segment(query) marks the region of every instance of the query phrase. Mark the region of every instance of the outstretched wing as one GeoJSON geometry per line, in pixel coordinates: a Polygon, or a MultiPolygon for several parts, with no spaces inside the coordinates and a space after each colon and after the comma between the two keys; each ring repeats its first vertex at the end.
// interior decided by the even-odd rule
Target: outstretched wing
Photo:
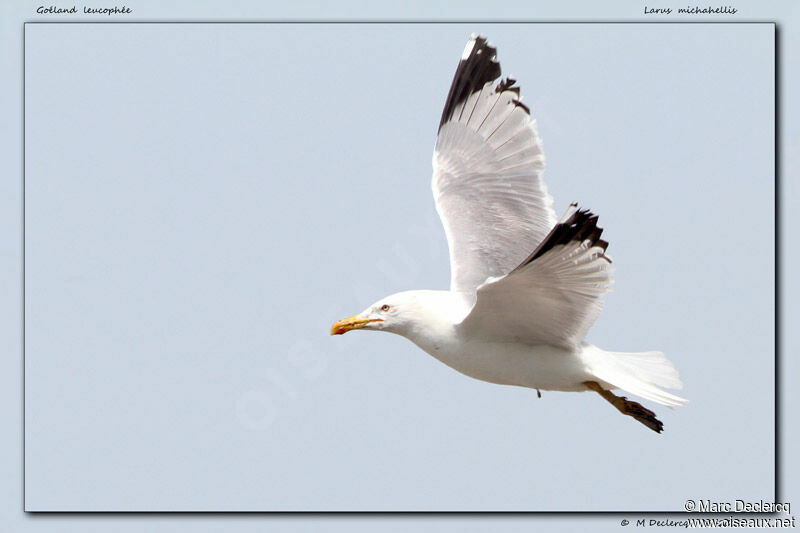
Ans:
{"type": "Polygon", "coordinates": [[[577,348],[602,309],[601,295],[607,293],[613,283],[611,261],[605,254],[608,243],[601,239],[602,229],[597,226],[598,217],[587,210],[578,210],[577,205],[573,204],[541,244],[508,275],[488,280],[478,289],[475,305],[459,326],[464,333],[487,339],[535,344],[547,344],[569,348],[577,348]]]}
{"type": "Polygon", "coordinates": [[[527,251],[542,241],[556,221],[551,198],[542,179],[544,160],[541,143],[527,107],[520,102],[519,89],[510,78],[494,83],[500,78],[501,70],[496,58],[496,49],[488,44],[485,38],[473,36],[467,44],[455,74],[441,119],[433,157],[433,195],[448,239],[451,267],[451,291],[472,292],[488,278],[507,274],[524,259],[527,251]]]}

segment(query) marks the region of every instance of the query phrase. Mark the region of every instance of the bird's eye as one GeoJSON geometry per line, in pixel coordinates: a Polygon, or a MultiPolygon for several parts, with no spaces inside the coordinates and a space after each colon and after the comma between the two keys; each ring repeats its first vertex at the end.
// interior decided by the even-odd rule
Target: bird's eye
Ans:
{"type": "Polygon", "coordinates": [[[384,312],[388,311],[390,308],[390,306],[386,304],[385,304],[381,306],[380,310],[384,312]]]}

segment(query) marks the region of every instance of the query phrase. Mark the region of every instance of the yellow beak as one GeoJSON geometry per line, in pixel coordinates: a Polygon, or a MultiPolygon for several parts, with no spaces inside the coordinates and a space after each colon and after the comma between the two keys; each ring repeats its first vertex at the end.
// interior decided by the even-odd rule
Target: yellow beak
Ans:
{"type": "Polygon", "coordinates": [[[375,322],[381,322],[381,319],[366,319],[358,318],[358,314],[351,317],[340,320],[334,323],[331,328],[331,335],[340,335],[352,330],[364,328],[368,323],[375,322]]]}

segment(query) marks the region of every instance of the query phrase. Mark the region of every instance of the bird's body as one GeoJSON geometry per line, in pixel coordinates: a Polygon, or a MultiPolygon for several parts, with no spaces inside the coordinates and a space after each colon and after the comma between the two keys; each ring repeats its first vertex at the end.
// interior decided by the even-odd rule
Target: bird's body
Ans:
{"type": "Polygon", "coordinates": [[[413,307],[419,320],[387,329],[392,332],[406,337],[424,351],[448,366],[470,377],[497,384],[521,386],[543,390],[572,391],[585,391],[586,387],[582,383],[593,376],[584,370],[581,358],[583,347],[573,350],[544,344],[532,345],[513,341],[489,340],[472,335],[459,325],[472,309],[461,294],[449,291],[426,290],[401,292],[392,298],[395,307],[402,305],[404,309],[413,307]]]}
{"type": "Polygon", "coordinates": [[[441,362],[470,377],[495,384],[519,386],[548,391],[578,392],[587,391],[584,381],[598,379],[587,371],[582,356],[583,350],[574,351],[548,345],[531,345],[514,342],[491,341],[458,337],[447,339],[441,338],[431,342],[426,339],[421,342],[411,339],[418,346],[441,362]]]}
{"type": "Polygon", "coordinates": [[[622,353],[605,351],[583,340],[602,307],[601,296],[611,289],[612,271],[596,216],[573,203],[557,221],[542,177],[545,156],[529,109],[519,100],[519,89],[510,77],[495,84],[501,73],[495,50],[484,38],[472,36],[465,48],[447,98],[434,151],[432,191],[448,239],[451,267],[451,290],[406,291],[383,298],[361,313],[333,324],[332,335],[356,329],[382,330],[402,335],[443,363],[468,376],[492,383],[566,392],[596,391],[621,411],[660,433],[662,426],[652,411],[609,391],[616,387],[667,406],[685,405],[685,400],[661,389],[682,387],[675,366],[660,352],[622,353]]]}

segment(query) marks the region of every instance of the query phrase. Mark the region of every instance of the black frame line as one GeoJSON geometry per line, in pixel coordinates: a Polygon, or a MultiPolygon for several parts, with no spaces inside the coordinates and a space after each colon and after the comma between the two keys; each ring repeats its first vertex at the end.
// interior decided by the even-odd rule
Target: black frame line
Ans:
{"type": "Polygon", "coordinates": [[[26,28],[28,24],[228,24],[364,25],[497,24],[535,25],[542,24],[568,24],[572,25],[595,24],[617,25],[622,24],[772,24],[774,28],[774,77],[773,81],[774,111],[774,255],[774,422],[774,502],[781,502],[782,477],[780,467],[782,451],[780,421],[782,402],[780,379],[780,363],[783,347],[780,336],[782,329],[780,288],[782,279],[780,238],[782,233],[781,211],[780,116],[780,25],[773,20],[721,21],[676,20],[586,21],[540,20],[385,20],[347,20],[343,19],[311,20],[183,20],[167,21],[135,20],[131,21],[113,20],[86,20],[48,20],[23,22],[22,43],[22,263],[22,442],[22,506],[24,514],[38,518],[93,515],[140,516],[222,515],[230,516],[266,515],[287,516],[423,516],[477,516],[514,517],[535,515],[552,516],[578,515],[582,517],[635,516],[703,517],[711,515],[738,516],[777,516],[781,513],[716,512],[702,513],[690,513],[683,511],[538,511],[534,510],[512,511],[455,511],[449,510],[421,511],[417,510],[367,511],[350,510],[332,511],[299,510],[295,511],[206,510],[118,511],[35,511],[26,509],[25,387],[26,335],[26,258],[25,254],[26,236],[26,139],[25,60],[26,28]]]}

